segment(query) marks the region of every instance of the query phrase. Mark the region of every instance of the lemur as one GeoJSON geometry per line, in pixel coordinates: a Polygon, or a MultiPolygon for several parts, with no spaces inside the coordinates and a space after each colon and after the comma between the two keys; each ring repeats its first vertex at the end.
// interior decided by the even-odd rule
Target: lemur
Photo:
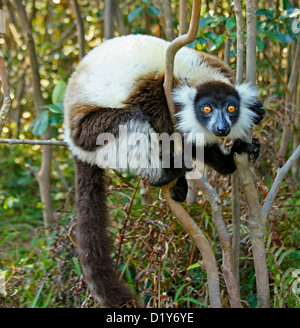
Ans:
{"type": "MultiPolygon", "coordinates": [[[[257,98],[257,88],[248,83],[236,85],[233,70],[216,57],[187,47],[181,48],[176,54],[174,66],[174,86],[172,94],[176,106],[175,127],[172,123],[163,87],[165,68],[166,50],[170,43],[155,37],[143,35],[128,35],[107,40],[89,52],[80,63],[68,82],[64,100],[65,120],[65,139],[74,158],[76,171],[76,203],[78,219],[77,234],[80,261],[85,277],[94,296],[105,306],[119,306],[131,300],[132,296],[127,286],[118,280],[110,254],[111,245],[107,234],[106,185],[105,170],[107,163],[102,155],[115,150],[111,142],[99,143],[99,135],[111,134],[117,142],[119,159],[122,163],[122,170],[133,172],[145,179],[153,186],[161,186],[178,179],[172,191],[172,197],[178,201],[184,201],[188,189],[185,174],[192,168],[182,160],[182,165],[177,168],[178,157],[171,153],[170,167],[163,167],[160,142],[140,144],[147,151],[156,148],[160,154],[156,167],[145,165],[145,160],[140,162],[133,158],[135,147],[134,142],[136,134],[142,134],[148,138],[153,135],[166,133],[170,136],[175,130],[182,134],[188,134],[194,154],[197,147],[204,147],[204,163],[210,166],[221,174],[232,174],[236,169],[233,157],[234,152],[240,153],[247,152],[253,161],[259,156],[260,145],[256,139],[249,143],[245,141],[249,130],[261,121],[265,111],[257,98]],[[234,142],[230,152],[226,152],[219,144],[220,137],[228,136],[234,142]],[[204,143],[199,143],[196,135],[200,133],[204,134],[204,143]],[[126,137],[120,133],[120,126],[126,127],[126,137]],[[131,146],[128,148],[128,141],[131,137],[131,146]]],[[[150,158],[146,158],[146,162],[150,163],[150,158]]]]}

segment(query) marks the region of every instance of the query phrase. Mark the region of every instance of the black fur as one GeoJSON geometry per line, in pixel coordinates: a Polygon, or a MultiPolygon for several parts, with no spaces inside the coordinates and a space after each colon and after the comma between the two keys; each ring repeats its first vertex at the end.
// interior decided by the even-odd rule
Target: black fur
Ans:
{"type": "Polygon", "coordinates": [[[123,304],[130,302],[133,298],[127,287],[119,281],[114,270],[114,266],[109,253],[111,243],[106,232],[107,226],[106,196],[105,171],[97,166],[92,166],[75,159],[76,169],[76,203],[78,216],[77,233],[77,240],[80,260],[86,280],[91,283],[90,287],[94,295],[102,297],[107,305],[113,307],[118,307],[123,304]]]}
{"type": "Polygon", "coordinates": [[[265,108],[264,110],[263,105],[260,101],[256,101],[255,103],[249,106],[250,109],[257,114],[257,116],[254,120],[254,124],[259,124],[262,120],[264,116],[265,112],[265,108]]]}

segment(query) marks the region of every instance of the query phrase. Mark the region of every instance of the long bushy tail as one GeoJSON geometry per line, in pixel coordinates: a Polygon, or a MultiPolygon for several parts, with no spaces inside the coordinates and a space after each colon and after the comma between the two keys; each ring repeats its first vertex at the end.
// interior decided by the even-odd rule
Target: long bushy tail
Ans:
{"type": "Polygon", "coordinates": [[[76,167],[76,201],[78,217],[77,234],[77,240],[80,260],[84,275],[93,294],[104,306],[119,306],[126,303],[133,298],[126,286],[119,281],[114,270],[114,265],[110,257],[109,252],[111,244],[107,234],[106,203],[106,196],[105,175],[104,170],[96,166],[92,166],[75,159],[76,167]]]}

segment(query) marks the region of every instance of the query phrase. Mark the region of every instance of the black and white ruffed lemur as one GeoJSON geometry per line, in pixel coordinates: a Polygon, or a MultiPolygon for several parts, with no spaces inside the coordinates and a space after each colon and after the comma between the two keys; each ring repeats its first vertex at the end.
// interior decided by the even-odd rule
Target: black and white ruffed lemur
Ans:
{"type": "MultiPolygon", "coordinates": [[[[161,186],[178,179],[171,196],[178,201],[182,201],[186,198],[187,188],[185,174],[191,167],[175,168],[171,160],[171,168],[165,168],[159,165],[152,168],[142,163],[131,165],[131,157],[121,153],[127,151],[127,140],[120,140],[119,125],[127,126],[127,137],[140,133],[150,137],[150,134],[174,133],[174,129],[167,105],[163,87],[165,68],[165,56],[169,42],[154,37],[142,35],[130,35],[109,40],[96,47],[85,56],[69,80],[65,96],[65,139],[74,158],[76,167],[76,201],[78,217],[77,240],[81,265],[88,284],[94,296],[105,306],[119,306],[131,300],[132,296],[127,287],[118,280],[110,255],[111,244],[107,234],[105,169],[101,165],[101,151],[110,151],[110,143],[97,147],[97,137],[103,133],[111,133],[118,141],[118,150],[119,158],[126,158],[126,163],[122,167],[144,178],[153,186],[161,186]]],[[[251,144],[244,141],[249,130],[261,121],[265,112],[257,98],[257,89],[248,83],[234,86],[234,75],[231,69],[216,57],[185,47],[176,54],[175,61],[173,99],[176,105],[176,130],[182,134],[189,133],[193,147],[197,147],[196,133],[204,133],[204,162],[222,174],[232,174],[236,169],[233,159],[234,152],[240,153],[247,152],[253,161],[258,157],[260,145],[254,138],[251,144]],[[219,146],[218,138],[226,135],[234,142],[231,150],[228,154],[219,146]]],[[[144,147],[150,147],[148,142],[144,147]]]]}

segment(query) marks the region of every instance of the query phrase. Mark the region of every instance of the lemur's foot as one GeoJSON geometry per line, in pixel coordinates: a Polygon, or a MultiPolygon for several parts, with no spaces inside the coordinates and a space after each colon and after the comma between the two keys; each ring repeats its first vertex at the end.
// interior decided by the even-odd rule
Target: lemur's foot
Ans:
{"type": "Polygon", "coordinates": [[[184,176],[179,178],[178,179],[175,186],[171,189],[171,196],[173,200],[180,202],[184,202],[186,198],[188,190],[188,185],[186,180],[184,176]]]}

